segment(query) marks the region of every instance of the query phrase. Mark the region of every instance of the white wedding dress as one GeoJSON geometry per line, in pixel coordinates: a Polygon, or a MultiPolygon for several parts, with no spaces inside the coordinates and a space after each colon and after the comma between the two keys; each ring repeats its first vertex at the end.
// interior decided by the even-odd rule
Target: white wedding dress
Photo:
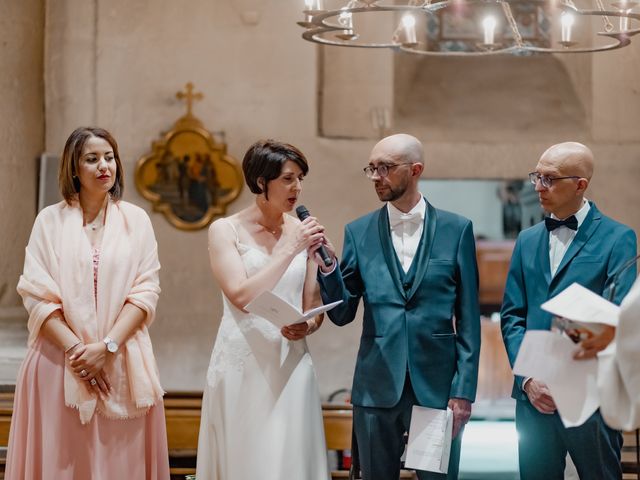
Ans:
{"type": "MultiPolygon", "coordinates": [[[[264,318],[240,311],[223,296],[224,311],[208,370],[203,400],[197,460],[196,480],[325,480],[329,479],[320,399],[313,365],[305,340],[290,341],[283,337],[278,328],[264,318]]],[[[272,291],[300,309],[306,269],[306,252],[302,252],[293,261],[272,291]]],[[[264,252],[235,241],[249,277],[264,267],[269,258],[264,252]]]]}

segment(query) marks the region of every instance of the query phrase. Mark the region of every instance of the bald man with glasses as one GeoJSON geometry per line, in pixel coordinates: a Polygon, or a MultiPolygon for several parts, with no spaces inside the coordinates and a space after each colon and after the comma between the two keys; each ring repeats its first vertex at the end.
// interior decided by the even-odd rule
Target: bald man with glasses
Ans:
{"type": "MultiPolygon", "coordinates": [[[[393,480],[399,477],[401,456],[405,447],[403,435],[409,429],[412,407],[418,405],[441,409],[452,408],[454,421],[452,450],[447,474],[418,472],[418,479],[457,478],[462,428],[469,418],[476,392],[480,343],[480,329],[478,295],[478,277],[472,224],[467,218],[434,208],[419,192],[418,183],[424,168],[423,146],[416,138],[403,133],[383,139],[373,148],[364,171],[384,206],[346,225],[342,262],[329,268],[321,264],[319,281],[324,302],[344,301],[328,312],[329,318],[340,327],[354,320],[361,298],[364,305],[363,328],[353,381],[354,425],[363,480],[393,480]]],[[[336,257],[330,242],[326,248],[336,257]]]]}
{"type": "MultiPolygon", "coordinates": [[[[619,304],[631,287],[636,275],[635,267],[615,278],[616,274],[630,258],[635,256],[637,248],[636,235],[630,228],[603,215],[592,202],[584,198],[593,174],[594,160],[592,152],[584,145],[574,142],[565,142],[551,147],[544,152],[529,178],[534,185],[542,208],[550,215],[542,222],[521,232],[517,239],[507,280],[501,313],[502,333],[510,361],[513,366],[526,330],[547,330],[551,329],[552,315],[540,309],[540,305],[576,282],[600,295],[606,296],[614,281],[618,284],[612,301],[619,304]]],[[[620,453],[622,440],[620,433],[607,427],[598,411],[581,426],[565,429],[558,415],[552,394],[544,383],[535,378],[515,377],[512,395],[516,400],[516,426],[518,431],[520,475],[522,480],[560,480],[564,478],[566,454],[570,454],[581,480],[621,479],[620,453]]]]}

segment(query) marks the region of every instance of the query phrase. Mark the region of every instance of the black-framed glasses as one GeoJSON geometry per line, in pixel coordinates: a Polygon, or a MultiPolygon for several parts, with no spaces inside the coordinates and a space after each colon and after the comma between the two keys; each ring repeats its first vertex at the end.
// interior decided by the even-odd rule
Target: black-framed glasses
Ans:
{"type": "Polygon", "coordinates": [[[378,176],[382,178],[386,177],[391,169],[399,166],[406,165],[411,165],[407,163],[385,164],[383,163],[377,166],[369,165],[363,169],[366,176],[371,179],[377,171],[378,176]]]}
{"type": "Polygon", "coordinates": [[[572,176],[554,177],[541,174],[537,172],[532,172],[528,174],[530,183],[536,185],[539,180],[541,184],[544,188],[551,188],[553,182],[557,180],[570,179],[579,179],[583,177],[577,176],[572,176]]]}

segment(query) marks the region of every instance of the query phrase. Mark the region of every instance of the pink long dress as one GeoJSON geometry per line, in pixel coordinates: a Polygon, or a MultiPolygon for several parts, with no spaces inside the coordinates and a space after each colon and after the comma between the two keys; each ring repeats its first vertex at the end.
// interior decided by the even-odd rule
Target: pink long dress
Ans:
{"type": "MultiPolygon", "coordinates": [[[[161,401],[151,408],[145,416],[123,420],[107,419],[97,412],[88,424],[82,426],[77,410],[65,406],[63,381],[65,358],[63,351],[45,338],[41,336],[28,351],[19,373],[16,386],[12,421],[10,433],[5,480],[169,480],[168,452],[164,409],[161,401]]],[[[94,252],[94,286],[97,285],[97,271],[99,260],[99,250],[94,252]]]]}

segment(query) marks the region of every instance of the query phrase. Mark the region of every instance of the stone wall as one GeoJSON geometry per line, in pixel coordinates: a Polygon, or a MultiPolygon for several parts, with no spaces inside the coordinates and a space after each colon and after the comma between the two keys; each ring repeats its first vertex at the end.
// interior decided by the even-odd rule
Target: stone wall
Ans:
{"type": "MultiPolygon", "coordinates": [[[[399,97],[394,90],[394,69],[404,64],[383,51],[379,58],[326,49],[319,69],[317,47],[300,39],[301,29],[294,23],[302,17],[296,2],[257,2],[262,14],[257,25],[243,23],[242,3],[234,0],[109,0],[48,0],[46,10],[45,59],[46,140],[43,147],[43,119],[34,114],[24,123],[30,127],[15,134],[25,148],[2,149],[25,157],[22,166],[42,150],[59,154],[68,134],[80,124],[97,124],[112,131],[120,144],[126,176],[125,198],[149,210],[159,244],[162,294],[152,336],[165,389],[201,389],[222,310],[221,296],[208,267],[206,231],[185,232],[174,229],[137,194],[132,180],[136,160],[149,151],[151,142],[185,112],[175,95],[190,80],[206,97],[193,108],[210,130],[225,130],[230,154],[239,159],[256,138],[272,137],[293,143],[304,151],[312,165],[300,200],[326,225],[328,234],[340,248],[344,223],[380,205],[362,171],[375,140],[367,110],[378,102],[392,107],[399,97]],[[318,137],[317,106],[320,85],[346,89],[324,114],[322,132],[336,138],[318,137]]],[[[591,57],[591,68],[579,67],[593,76],[575,90],[577,108],[583,108],[578,127],[570,131],[593,146],[599,161],[590,197],[606,212],[640,230],[640,210],[631,206],[640,204],[640,191],[634,187],[640,176],[638,119],[638,44],[619,52],[591,57]]],[[[438,178],[523,178],[555,137],[522,130],[515,139],[485,125],[486,137],[469,139],[468,128],[453,122],[449,134],[436,138],[425,123],[407,123],[425,143],[427,155],[426,175],[438,178]]],[[[329,321],[309,339],[323,396],[350,384],[360,331],[359,319],[345,328],[334,327],[329,321]]],[[[20,185],[21,197],[33,199],[34,167],[13,176],[0,193],[18,213],[12,214],[18,238],[1,238],[11,249],[10,260],[0,260],[3,277],[14,283],[21,269],[21,253],[33,220],[34,202],[17,202],[4,192],[12,185],[20,185]]],[[[42,105],[41,83],[28,94],[6,85],[0,95],[14,102],[42,105]]],[[[23,82],[41,78],[42,45],[32,38],[32,65],[15,76],[23,82]]],[[[229,210],[233,214],[254,200],[247,188],[229,210]]],[[[23,2],[19,14],[32,20],[28,4],[42,16],[41,2],[23,2]]],[[[0,131],[4,135],[22,110],[16,103],[0,131]]],[[[414,67],[398,84],[409,85],[421,73],[414,67]]],[[[554,66],[554,71],[567,82],[576,75],[564,74],[554,66]]],[[[505,101],[518,102],[505,85],[505,101]]],[[[438,117],[431,105],[424,105],[426,111],[438,117]]],[[[482,120],[481,105],[473,111],[482,120]]],[[[481,97],[482,87],[470,86],[481,97]]],[[[539,75],[544,76],[548,68],[541,65],[539,75]]],[[[555,125],[544,125],[553,134],[555,125]]],[[[2,156],[3,165],[14,165],[2,156]]],[[[14,295],[9,303],[18,304],[14,295]]]]}
{"type": "Polygon", "coordinates": [[[0,215],[3,223],[0,244],[0,383],[14,377],[21,357],[24,353],[24,340],[26,336],[26,315],[16,292],[16,285],[23,266],[24,248],[29,237],[36,210],[37,162],[44,145],[43,43],[44,21],[44,2],[40,0],[23,0],[18,2],[6,1],[0,4],[0,94],[2,109],[0,119],[0,215]]]}

